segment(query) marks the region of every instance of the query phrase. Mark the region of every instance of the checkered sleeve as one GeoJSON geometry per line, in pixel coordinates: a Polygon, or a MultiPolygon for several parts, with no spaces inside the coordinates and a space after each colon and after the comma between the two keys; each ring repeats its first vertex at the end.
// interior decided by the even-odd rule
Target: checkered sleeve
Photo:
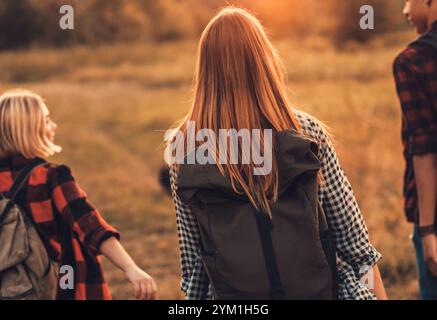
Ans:
{"type": "Polygon", "coordinates": [[[364,281],[358,279],[354,270],[351,265],[346,262],[339,257],[337,257],[337,269],[339,277],[339,286],[338,290],[339,294],[339,298],[342,300],[376,300],[375,296],[369,289],[364,281]]]}
{"type": "Polygon", "coordinates": [[[210,286],[208,277],[203,265],[200,254],[200,236],[196,220],[191,211],[190,207],[182,202],[177,193],[177,186],[175,182],[177,178],[177,168],[174,166],[170,166],[170,182],[173,199],[176,211],[176,218],[180,249],[180,257],[182,277],[181,278],[181,289],[185,294],[187,300],[212,299],[212,291],[210,286]]]}
{"type": "Polygon", "coordinates": [[[62,217],[65,222],[69,225],[79,240],[90,253],[95,256],[101,254],[100,249],[100,245],[107,239],[113,236],[119,239],[121,235],[102,218],[98,211],[88,202],[86,193],[82,190],[75,180],[69,167],[61,165],[56,167],[53,178],[51,180],[51,187],[52,199],[54,206],[62,217]]]}
{"type": "Polygon", "coordinates": [[[393,66],[393,70],[397,91],[401,106],[404,124],[408,132],[408,153],[417,155],[429,153],[437,153],[437,122],[435,118],[435,111],[431,101],[426,92],[425,85],[428,84],[435,90],[437,67],[434,61],[421,60],[413,55],[414,50],[410,49],[400,54],[395,60],[393,66]]]}
{"type": "Polygon", "coordinates": [[[319,199],[321,203],[329,225],[334,235],[338,257],[337,261],[340,284],[340,299],[374,299],[374,296],[367,287],[362,284],[360,280],[365,273],[381,258],[381,254],[371,245],[366,225],[357,203],[351,186],[340,164],[332,143],[324,127],[315,119],[303,113],[297,113],[297,118],[305,134],[319,143],[319,152],[318,156],[321,160],[323,181],[319,193],[319,199]]]}

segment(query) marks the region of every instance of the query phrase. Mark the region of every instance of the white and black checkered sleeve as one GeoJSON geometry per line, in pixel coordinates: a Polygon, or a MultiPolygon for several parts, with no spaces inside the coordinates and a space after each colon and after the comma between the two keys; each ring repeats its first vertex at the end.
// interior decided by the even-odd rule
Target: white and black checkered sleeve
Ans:
{"type": "Polygon", "coordinates": [[[177,228],[179,240],[181,271],[182,275],[181,280],[181,288],[184,293],[187,300],[212,299],[212,292],[207,275],[202,262],[200,254],[200,236],[196,220],[191,211],[190,207],[182,202],[177,193],[177,187],[176,183],[177,175],[177,170],[175,166],[170,166],[170,181],[172,193],[172,197],[175,205],[177,228]]]}
{"type": "Polygon", "coordinates": [[[338,257],[338,266],[340,285],[340,299],[373,299],[374,295],[360,281],[361,277],[374,265],[380,260],[381,255],[372,245],[369,240],[368,230],[356,200],[351,186],[341,166],[330,138],[323,126],[315,119],[299,111],[296,115],[304,133],[317,141],[319,145],[319,152],[318,156],[321,161],[322,167],[323,182],[320,188],[319,197],[329,225],[334,235],[338,257]]]}

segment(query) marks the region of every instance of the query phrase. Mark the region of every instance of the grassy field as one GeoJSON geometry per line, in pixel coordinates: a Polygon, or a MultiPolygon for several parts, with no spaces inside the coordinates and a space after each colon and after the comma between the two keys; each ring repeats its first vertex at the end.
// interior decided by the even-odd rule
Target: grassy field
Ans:
{"type": "MultiPolygon", "coordinates": [[[[156,45],[143,44],[117,45],[93,48],[79,47],[71,49],[0,53],[0,91],[14,87],[30,88],[44,96],[58,126],[57,141],[65,150],[52,161],[70,164],[76,177],[105,218],[121,231],[123,243],[139,264],[155,277],[160,288],[160,298],[169,299],[183,298],[179,288],[179,257],[173,203],[158,186],[157,173],[163,162],[163,132],[187,111],[190,103],[192,77],[195,61],[196,42],[189,41],[156,45]]],[[[287,67],[291,100],[299,108],[311,113],[327,124],[331,129],[343,167],[351,181],[369,228],[372,241],[384,256],[380,265],[391,299],[416,299],[417,293],[413,247],[409,239],[410,227],[404,220],[401,201],[401,190],[403,163],[400,139],[400,112],[391,73],[391,65],[396,54],[412,36],[408,34],[387,36],[365,46],[351,46],[339,53],[321,39],[312,39],[303,43],[277,39],[275,43],[287,67]]],[[[123,274],[105,261],[107,276],[115,299],[133,298],[133,290],[125,280],[123,274]]]]}

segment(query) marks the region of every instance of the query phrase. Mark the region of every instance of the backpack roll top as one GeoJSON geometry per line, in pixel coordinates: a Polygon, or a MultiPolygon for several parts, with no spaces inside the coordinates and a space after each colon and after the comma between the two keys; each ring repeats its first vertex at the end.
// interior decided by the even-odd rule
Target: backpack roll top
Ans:
{"type": "MultiPolygon", "coordinates": [[[[199,191],[210,191],[207,197],[203,199],[203,204],[238,200],[243,201],[248,201],[248,197],[245,194],[239,195],[234,192],[227,173],[223,176],[215,164],[185,164],[179,165],[179,170],[176,183],[177,187],[177,194],[185,204],[193,204],[198,203],[196,196],[199,196],[199,191]]],[[[318,145],[313,141],[297,133],[294,129],[290,129],[276,133],[276,144],[275,149],[277,156],[280,181],[280,194],[286,191],[288,187],[303,175],[307,174],[315,176],[320,168],[320,162],[317,156],[318,145]]],[[[237,186],[240,191],[242,191],[241,187],[237,186]]]]}
{"type": "Polygon", "coordinates": [[[292,129],[291,129],[280,132],[277,133],[277,141],[276,150],[278,165],[280,185],[280,192],[285,193],[288,187],[303,175],[316,176],[321,167],[320,161],[317,156],[317,153],[319,148],[316,142],[305,137],[298,133],[292,129]]]}
{"type": "Polygon", "coordinates": [[[320,168],[320,163],[317,157],[317,144],[291,129],[277,133],[275,149],[277,155],[280,189],[278,201],[270,201],[272,221],[263,213],[257,212],[247,196],[235,193],[228,177],[222,175],[216,165],[184,164],[180,166],[177,181],[177,193],[184,203],[190,204],[199,226],[202,259],[213,289],[215,299],[275,299],[275,295],[280,299],[332,299],[334,281],[327,255],[324,249],[331,246],[322,245],[321,231],[327,231],[328,227],[322,210],[318,202],[318,186],[317,175],[320,168]]]}

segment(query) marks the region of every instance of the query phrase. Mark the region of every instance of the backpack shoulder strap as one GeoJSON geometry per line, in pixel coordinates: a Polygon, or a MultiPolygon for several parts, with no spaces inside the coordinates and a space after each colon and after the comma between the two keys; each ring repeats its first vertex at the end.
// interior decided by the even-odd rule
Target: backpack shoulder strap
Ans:
{"type": "Polygon", "coordinates": [[[41,159],[39,159],[36,161],[26,166],[20,171],[13,184],[9,191],[6,193],[6,197],[11,200],[15,200],[15,199],[17,195],[21,190],[24,186],[28,179],[32,171],[37,167],[45,163],[45,161],[41,159]]]}
{"type": "Polygon", "coordinates": [[[270,218],[264,212],[254,209],[256,217],[257,225],[261,243],[263,254],[267,271],[270,284],[270,296],[272,300],[283,300],[285,295],[285,290],[283,285],[281,279],[276,257],[272,239],[271,232],[273,228],[273,224],[270,218]]]}

